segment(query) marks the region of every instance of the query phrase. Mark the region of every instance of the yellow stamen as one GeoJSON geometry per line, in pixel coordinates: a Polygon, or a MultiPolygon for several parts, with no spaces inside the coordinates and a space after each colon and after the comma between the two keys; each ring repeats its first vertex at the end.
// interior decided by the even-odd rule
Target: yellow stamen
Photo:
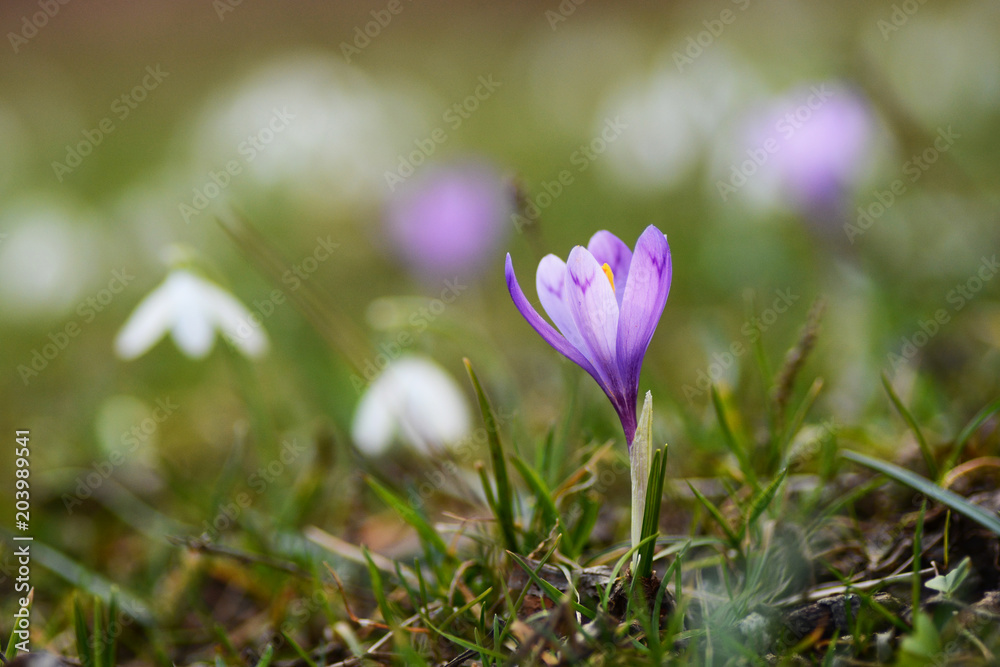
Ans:
{"type": "Polygon", "coordinates": [[[613,291],[615,290],[614,282],[614,278],[613,273],[608,263],[604,263],[602,268],[610,283],[613,291]]]}

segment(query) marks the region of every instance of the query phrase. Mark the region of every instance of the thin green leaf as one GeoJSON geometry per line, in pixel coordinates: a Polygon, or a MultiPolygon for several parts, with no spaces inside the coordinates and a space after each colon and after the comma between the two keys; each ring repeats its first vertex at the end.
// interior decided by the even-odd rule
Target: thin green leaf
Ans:
{"type": "Polygon", "coordinates": [[[748,482],[756,489],[758,485],[753,467],[747,453],[737,440],[729,424],[724,404],[716,386],[713,384],[710,389],[712,401],[720,427],[724,436],[723,440],[727,447],[737,460],[741,471],[748,482]]]}
{"type": "Polygon", "coordinates": [[[535,495],[536,502],[535,506],[540,511],[543,521],[543,533],[548,534],[554,527],[558,526],[558,532],[565,532],[562,526],[556,506],[552,499],[552,494],[540,476],[519,455],[513,454],[510,457],[511,462],[535,495]]]}
{"type": "Polygon", "coordinates": [[[706,497],[692,485],[688,481],[688,486],[697,499],[708,511],[722,529],[725,534],[730,546],[739,550],[741,538],[734,533],[727,521],[718,508],[706,497]]]}
{"type": "Polygon", "coordinates": [[[118,593],[117,588],[113,588],[111,594],[108,610],[108,617],[105,632],[105,667],[115,667],[116,659],[118,637],[123,627],[122,623],[118,618],[119,614],[118,593]]]}
{"type": "Polygon", "coordinates": [[[416,530],[421,539],[428,547],[441,554],[448,554],[448,548],[442,537],[436,532],[423,515],[374,478],[366,475],[366,481],[376,494],[406,522],[416,530]]]}
{"type": "Polygon", "coordinates": [[[268,644],[260,658],[256,664],[256,667],[269,667],[273,658],[274,652],[274,648],[272,644],[268,644]]]}
{"type": "Polygon", "coordinates": [[[95,666],[100,667],[104,667],[105,663],[104,655],[105,651],[103,623],[104,610],[102,601],[100,597],[94,595],[93,614],[93,632],[92,636],[93,652],[93,661],[95,666]]]}
{"type": "Polygon", "coordinates": [[[887,375],[883,371],[882,376],[882,382],[894,406],[915,436],[922,454],[931,476],[935,480],[939,479],[939,469],[932,452],[918,424],[910,412],[903,404],[901,400],[896,393],[887,375]]]}
{"type": "Polygon", "coordinates": [[[489,657],[498,660],[502,660],[503,656],[497,652],[441,630],[434,625],[429,616],[421,611],[420,616],[426,626],[433,631],[448,640],[468,650],[474,651],[481,654],[485,657],[489,657]]]}
{"type": "Polygon", "coordinates": [[[507,470],[503,447],[499,435],[499,428],[494,412],[474,370],[469,359],[463,360],[477,396],[487,434],[496,485],[496,516],[501,528],[507,549],[518,552],[513,509],[513,495],[507,470]]]}
{"type": "Polygon", "coordinates": [[[613,586],[626,562],[630,560],[633,554],[646,545],[647,542],[655,542],[657,535],[652,535],[641,541],[638,544],[634,545],[619,558],[612,570],[609,580],[602,594],[601,601],[601,605],[605,612],[608,611],[610,596],[613,586]]]}
{"type": "Polygon", "coordinates": [[[318,665],[311,657],[288,633],[282,632],[281,634],[284,639],[307,665],[309,667],[318,667],[318,665]]]}
{"type": "MultiPolygon", "coordinates": [[[[568,597],[566,593],[558,590],[555,586],[541,578],[536,571],[519,556],[512,552],[508,551],[508,553],[515,561],[528,575],[532,582],[539,586],[543,593],[558,604],[568,597]]],[[[593,620],[596,616],[595,612],[569,598],[568,602],[574,609],[589,619],[593,620]]]]}
{"type": "Polygon", "coordinates": [[[985,421],[998,412],[1000,412],[1000,397],[986,406],[975,415],[963,428],[956,437],[945,470],[949,470],[954,466],[961,454],[961,452],[967,442],[985,421]]]}
{"type": "MultiPolygon", "coordinates": [[[[3,657],[8,661],[14,658],[18,653],[17,646],[15,640],[18,636],[16,634],[18,630],[17,624],[13,622],[11,632],[6,647],[7,647],[3,657]]],[[[26,608],[30,615],[30,610],[33,603],[33,592],[28,594],[28,604],[26,608]]]]}
{"type": "Polygon", "coordinates": [[[878,460],[850,450],[841,450],[840,455],[845,458],[881,473],[924,494],[985,527],[1000,536],[1000,518],[979,506],[956,494],[935,484],[929,480],[889,462],[878,460]]]}
{"type": "Polygon", "coordinates": [[[490,587],[480,594],[459,608],[447,617],[440,623],[440,627],[443,629],[447,628],[452,622],[466,612],[473,606],[483,601],[486,597],[492,593],[493,589],[494,588],[490,587]]]}
{"type": "Polygon", "coordinates": [[[927,503],[925,498],[922,503],[915,530],[913,540],[912,577],[911,584],[912,588],[911,593],[911,603],[915,608],[920,604],[921,578],[921,556],[923,551],[922,544],[927,503]]]}
{"type": "Polygon", "coordinates": [[[367,563],[371,582],[372,591],[384,620],[387,625],[395,626],[395,617],[389,605],[385,592],[381,574],[378,568],[374,563],[366,547],[362,546],[362,552],[367,563]]]}
{"type": "MultiPolygon", "coordinates": [[[[667,458],[667,446],[653,453],[647,488],[641,537],[641,543],[649,537],[658,535],[660,509],[661,505],[667,458]]],[[[652,572],[653,555],[656,545],[655,538],[638,551],[639,555],[637,571],[638,578],[643,579],[648,578],[652,572]]]]}
{"type": "Polygon", "coordinates": [[[599,501],[595,500],[590,493],[585,493],[580,497],[579,502],[581,509],[577,522],[572,528],[563,551],[567,556],[573,559],[577,558],[583,551],[591,534],[598,517],[601,505],[599,501]]]}
{"type": "Polygon", "coordinates": [[[78,594],[74,599],[74,624],[78,657],[83,667],[96,667],[94,660],[92,643],[89,640],[89,631],[85,615],[78,594]]]}
{"type": "Polygon", "coordinates": [[[767,509],[787,475],[787,469],[783,469],[779,473],[755,498],[751,504],[744,530],[753,525],[767,509]]]}

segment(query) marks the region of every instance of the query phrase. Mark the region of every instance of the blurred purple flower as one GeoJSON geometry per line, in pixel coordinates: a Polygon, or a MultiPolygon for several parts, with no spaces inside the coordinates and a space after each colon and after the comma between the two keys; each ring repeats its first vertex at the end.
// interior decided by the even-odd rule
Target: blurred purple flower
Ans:
{"type": "Polygon", "coordinates": [[[636,413],[639,378],[643,359],[667,300],[672,276],[671,254],[666,236],[651,224],[638,238],[634,254],[624,242],[608,231],[599,231],[591,239],[587,248],[578,245],[571,251],[567,263],[551,253],[543,258],[537,268],[536,287],[541,305],[559,331],[541,317],[527,300],[516,279],[508,252],[505,271],[508,288],[515,305],[528,322],[552,347],[588,372],[604,390],[619,416],[630,449],[637,429],[636,413]]]}
{"type": "Polygon", "coordinates": [[[386,220],[389,236],[397,252],[414,271],[426,277],[451,277],[479,271],[493,254],[505,233],[505,224],[513,208],[512,192],[493,168],[481,163],[474,162],[444,167],[429,168],[402,187],[388,206],[386,220]]]}
{"type": "Polygon", "coordinates": [[[875,119],[868,103],[860,94],[848,88],[826,84],[811,87],[808,94],[793,94],[777,102],[769,111],[757,131],[757,145],[764,145],[760,138],[767,134],[775,138],[777,147],[769,165],[785,195],[793,205],[806,215],[822,218],[833,218],[842,213],[873,155],[872,144],[875,132],[875,119]]]}

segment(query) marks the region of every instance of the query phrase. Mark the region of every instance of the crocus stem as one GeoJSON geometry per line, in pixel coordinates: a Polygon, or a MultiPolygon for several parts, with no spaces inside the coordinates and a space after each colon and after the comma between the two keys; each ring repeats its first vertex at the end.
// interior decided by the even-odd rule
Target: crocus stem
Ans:
{"type": "MultiPolygon", "coordinates": [[[[631,518],[631,546],[634,547],[640,542],[643,522],[650,462],[652,458],[652,393],[647,390],[634,439],[629,449],[630,459],[632,497],[631,518]]],[[[632,569],[635,573],[638,563],[638,550],[632,555],[632,569]]]]}

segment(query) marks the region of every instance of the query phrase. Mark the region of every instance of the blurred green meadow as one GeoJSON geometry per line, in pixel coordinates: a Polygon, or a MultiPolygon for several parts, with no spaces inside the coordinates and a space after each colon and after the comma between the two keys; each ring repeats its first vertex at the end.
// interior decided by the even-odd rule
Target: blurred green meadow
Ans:
{"type": "MultiPolygon", "coordinates": [[[[723,479],[719,505],[749,479],[730,443],[740,441],[762,477],[778,473],[762,452],[782,432],[791,447],[835,431],[836,444],[934,477],[961,461],[1000,455],[996,417],[988,416],[953,459],[949,442],[1000,393],[1000,5],[990,1],[787,3],[765,1],[468,3],[408,1],[341,3],[214,0],[149,3],[17,2],[0,7],[7,49],[0,63],[0,292],[4,454],[1,469],[0,636],[4,649],[22,596],[14,535],[31,535],[31,649],[77,656],[76,618],[93,619],[94,597],[126,609],[117,655],[122,664],[258,664],[270,643],[279,664],[335,664],[415,664],[360,555],[332,548],[316,530],[410,566],[428,550],[365,478],[373,477],[431,521],[461,526],[443,537],[460,559],[500,561],[487,536],[496,532],[474,462],[492,470],[489,443],[463,360],[468,358],[489,395],[504,441],[555,490],[611,440],[589,471],[596,480],[593,532],[579,536],[576,563],[628,549],[628,456],[616,414],[593,380],[546,345],[513,307],[502,273],[508,251],[524,293],[537,305],[533,274],[544,254],[566,255],[605,228],[631,246],[649,224],[667,234],[674,264],[672,291],[645,360],[639,391],[653,393],[655,444],[669,443],[661,536],[712,534],[684,480],[723,479]],[[115,345],[138,305],[179,267],[189,267],[244,305],[234,337],[267,346],[256,355],[220,335],[203,355],[186,353],[170,336],[131,356],[115,345]],[[413,357],[435,362],[450,409],[430,389],[414,391],[415,436],[392,392],[363,427],[358,406],[388,368],[413,357]],[[473,181],[484,209],[471,231],[435,227],[450,196],[413,203],[435,178],[473,181]],[[776,418],[772,385],[814,310],[823,309],[814,340],[776,418]],[[15,431],[30,431],[30,528],[15,524],[15,431]],[[371,628],[353,624],[323,562],[340,572],[356,614],[378,615],[397,635],[370,654],[371,628]],[[884,374],[943,468],[934,471],[884,388],[884,374]],[[305,648],[272,642],[279,630],[305,648]],[[791,432],[776,428],[774,419],[798,420],[791,432]]],[[[537,488],[517,477],[524,557],[551,535],[527,526],[537,488]]],[[[815,456],[792,471],[830,481],[834,462],[815,456]]],[[[457,609],[485,591],[465,582],[445,600],[457,609]]],[[[416,652],[439,665],[459,654],[439,647],[416,652]]],[[[198,308],[179,298],[175,317],[191,317],[198,308]]],[[[193,321],[190,342],[196,349],[205,334],[193,321]]]]}

